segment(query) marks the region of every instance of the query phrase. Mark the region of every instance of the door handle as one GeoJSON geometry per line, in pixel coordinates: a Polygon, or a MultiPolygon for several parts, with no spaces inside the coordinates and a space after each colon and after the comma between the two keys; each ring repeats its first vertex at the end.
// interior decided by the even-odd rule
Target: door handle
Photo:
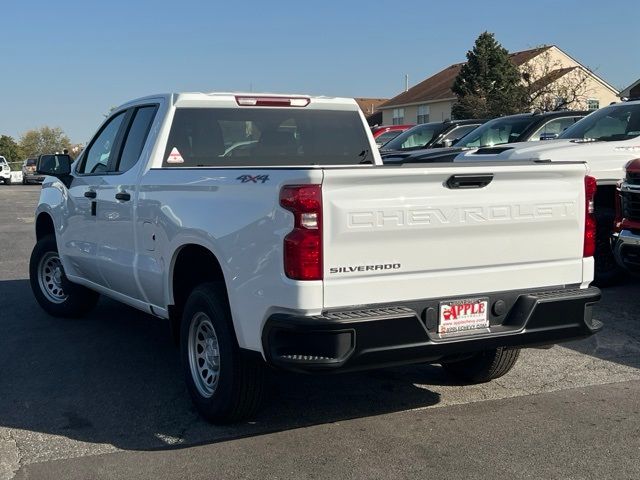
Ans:
{"type": "Polygon", "coordinates": [[[115,194],[115,198],[118,200],[123,201],[128,201],[131,199],[131,195],[129,193],[125,192],[119,192],[115,194]]]}
{"type": "Polygon", "coordinates": [[[481,188],[485,187],[493,180],[494,176],[493,174],[461,174],[452,176],[445,182],[445,186],[450,189],[458,189],[481,188]]]}
{"type": "Polygon", "coordinates": [[[97,195],[98,194],[94,191],[91,190],[84,192],[84,197],[92,199],[95,199],[97,195]]]}

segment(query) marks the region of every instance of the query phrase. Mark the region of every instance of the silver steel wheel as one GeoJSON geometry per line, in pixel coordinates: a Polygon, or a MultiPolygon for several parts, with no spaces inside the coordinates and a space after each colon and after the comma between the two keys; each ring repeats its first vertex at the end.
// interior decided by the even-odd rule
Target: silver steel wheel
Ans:
{"type": "Polygon", "coordinates": [[[199,312],[194,315],[190,325],[188,341],[188,352],[191,374],[198,392],[205,398],[210,398],[216,390],[218,384],[220,369],[220,355],[218,339],[212,323],[209,317],[203,312],[199,312]]]}
{"type": "Polygon", "coordinates": [[[63,267],[60,258],[56,252],[47,252],[40,260],[38,267],[38,280],[41,290],[45,296],[50,302],[58,304],[63,303],[69,296],[63,291],[62,280],[64,273],[63,267]]]}

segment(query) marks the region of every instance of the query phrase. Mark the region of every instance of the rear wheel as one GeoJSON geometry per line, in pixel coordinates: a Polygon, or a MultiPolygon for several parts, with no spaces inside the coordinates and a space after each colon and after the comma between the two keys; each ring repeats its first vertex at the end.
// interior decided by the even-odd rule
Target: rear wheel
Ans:
{"type": "Polygon", "coordinates": [[[596,208],[595,216],[596,218],[596,248],[594,258],[594,283],[601,287],[613,285],[619,281],[624,277],[624,271],[617,263],[614,256],[610,241],[615,219],[615,211],[611,208],[601,208],[596,208]]]}
{"type": "Polygon", "coordinates": [[[447,373],[460,381],[471,384],[484,383],[503,376],[511,370],[519,357],[520,349],[514,348],[503,348],[499,348],[485,351],[475,354],[471,357],[458,361],[442,363],[443,367],[447,373]]]}
{"type": "Polygon", "coordinates": [[[67,279],[58,252],[54,235],[46,235],[36,243],[31,256],[29,268],[31,288],[38,303],[50,315],[58,317],[81,317],[90,311],[97,303],[99,296],[96,292],[71,282],[67,279]]]}
{"type": "Polygon", "coordinates": [[[261,358],[257,358],[242,351],[238,346],[224,289],[216,283],[204,283],[193,290],[186,303],[180,327],[180,349],[183,368],[188,390],[195,405],[202,416],[212,423],[224,424],[239,421],[254,414],[260,406],[263,392],[264,378],[264,364],[261,358]]]}

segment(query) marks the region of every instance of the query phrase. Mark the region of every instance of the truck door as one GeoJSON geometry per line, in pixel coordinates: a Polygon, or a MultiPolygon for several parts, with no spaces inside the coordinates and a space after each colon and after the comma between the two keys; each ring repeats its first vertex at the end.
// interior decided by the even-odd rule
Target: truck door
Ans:
{"type": "Polygon", "coordinates": [[[115,114],[105,122],[83,153],[76,166],[66,200],[65,225],[60,232],[58,245],[63,263],[68,274],[78,276],[104,287],[105,282],[100,273],[97,260],[98,244],[100,233],[97,229],[97,200],[100,191],[105,185],[104,179],[107,174],[109,162],[116,154],[118,142],[127,113],[123,111],[115,114]]]}
{"type": "Polygon", "coordinates": [[[98,243],[98,263],[101,275],[109,289],[135,299],[144,300],[138,281],[135,267],[137,262],[135,223],[135,202],[138,191],[137,187],[140,171],[146,164],[141,158],[147,158],[152,145],[148,145],[145,151],[145,145],[158,108],[157,104],[132,107],[127,114],[126,123],[120,144],[119,154],[110,161],[109,174],[104,176],[102,185],[98,192],[97,230],[100,236],[98,243]],[[146,155],[142,155],[144,150],[146,155]]]}

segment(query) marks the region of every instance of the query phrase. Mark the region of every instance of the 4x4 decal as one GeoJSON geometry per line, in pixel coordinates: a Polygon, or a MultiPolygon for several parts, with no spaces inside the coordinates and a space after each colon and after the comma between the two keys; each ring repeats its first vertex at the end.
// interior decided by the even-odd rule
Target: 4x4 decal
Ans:
{"type": "Polygon", "coordinates": [[[241,181],[241,183],[249,183],[247,182],[256,183],[261,183],[263,184],[269,180],[269,175],[256,175],[258,176],[249,175],[245,174],[238,177],[235,179],[241,181]]]}

